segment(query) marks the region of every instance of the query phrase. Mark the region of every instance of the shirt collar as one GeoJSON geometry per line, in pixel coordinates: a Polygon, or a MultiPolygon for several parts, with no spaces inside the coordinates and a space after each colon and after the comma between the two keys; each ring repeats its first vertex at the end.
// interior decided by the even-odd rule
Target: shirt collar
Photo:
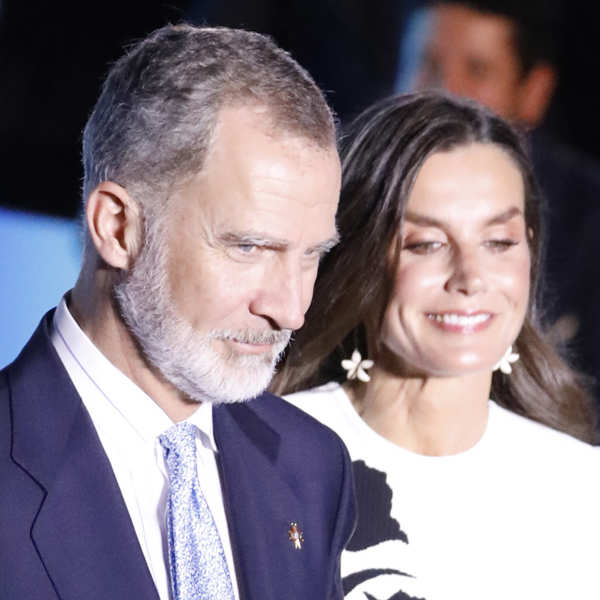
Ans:
{"type": "Polygon", "coordinates": [[[216,442],[214,437],[213,428],[212,404],[209,402],[203,402],[195,412],[186,420],[196,426],[200,433],[200,439],[203,445],[216,453],[217,449],[216,442]]]}
{"type": "MultiPolygon", "coordinates": [[[[92,381],[96,388],[137,434],[148,443],[154,444],[159,435],[171,427],[173,423],[166,413],[140,388],[114,365],[108,359],[93,343],[81,329],[68,309],[65,295],[59,304],[55,312],[53,321],[54,331],[62,340],[75,361],[86,376],[92,381]]],[[[212,405],[208,402],[200,404],[198,409],[187,420],[198,427],[202,444],[215,452],[217,448],[213,434],[212,405]]]]}

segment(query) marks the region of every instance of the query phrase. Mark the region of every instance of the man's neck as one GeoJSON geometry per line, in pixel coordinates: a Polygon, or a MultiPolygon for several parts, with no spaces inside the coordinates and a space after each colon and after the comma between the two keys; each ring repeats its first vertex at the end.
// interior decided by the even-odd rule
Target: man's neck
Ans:
{"type": "Polygon", "coordinates": [[[174,422],[179,422],[187,418],[197,410],[199,403],[187,399],[153,367],[149,364],[118,312],[105,285],[95,285],[91,291],[84,281],[80,278],[67,300],[69,310],[83,332],[109,361],[146,393],[174,422]]]}

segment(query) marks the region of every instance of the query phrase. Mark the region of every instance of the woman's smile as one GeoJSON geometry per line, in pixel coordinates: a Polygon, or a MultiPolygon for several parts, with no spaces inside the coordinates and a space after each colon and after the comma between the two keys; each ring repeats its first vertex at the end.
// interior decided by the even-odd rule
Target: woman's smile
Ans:
{"type": "Polygon", "coordinates": [[[492,313],[479,311],[470,313],[460,312],[432,312],[426,313],[426,317],[438,328],[448,332],[468,334],[475,333],[487,328],[491,323],[494,316],[492,313]]]}

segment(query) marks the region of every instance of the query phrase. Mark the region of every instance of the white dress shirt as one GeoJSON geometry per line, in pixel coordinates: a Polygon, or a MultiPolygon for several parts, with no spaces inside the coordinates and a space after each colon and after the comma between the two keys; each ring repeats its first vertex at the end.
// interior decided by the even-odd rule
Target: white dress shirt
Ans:
{"type": "MultiPolygon", "coordinates": [[[[158,437],[174,423],[159,406],[132,381],[111,363],[82,331],[70,313],[63,297],[55,313],[51,340],[89,414],[113,469],[143,553],[161,600],[171,599],[169,576],[166,528],[166,511],[168,495],[168,478],[163,452],[158,437]]],[[[236,600],[239,596],[216,459],[217,450],[213,434],[211,403],[202,403],[194,414],[186,420],[198,427],[196,442],[199,480],[222,540],[236,600]]]]}

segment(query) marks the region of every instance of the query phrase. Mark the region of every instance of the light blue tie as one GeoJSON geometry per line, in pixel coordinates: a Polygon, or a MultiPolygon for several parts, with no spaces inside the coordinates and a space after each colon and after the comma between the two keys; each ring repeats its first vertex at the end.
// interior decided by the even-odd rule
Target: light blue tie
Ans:
{"type": "Polygon", "coordinates": [[[199,484],[197,472],[195,432],[197,428],[190,423],[182,422],[172,427],[159,437],[160,442],[164,449],[170,486],[167,514],[167,529],[170,571],[173,600],[234,600],[234,595],[222,544],[213,517],[199,484]]]}

